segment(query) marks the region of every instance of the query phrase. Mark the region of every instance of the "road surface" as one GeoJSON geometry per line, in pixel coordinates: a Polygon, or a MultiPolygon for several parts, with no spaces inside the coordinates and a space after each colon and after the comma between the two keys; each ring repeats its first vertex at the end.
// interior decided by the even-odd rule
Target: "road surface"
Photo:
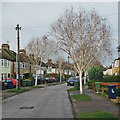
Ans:
{"type": "Polygon", "coordinates": [[[60,84],[62,85],[57,85],[49,87],[35,89],[18,95],[16,95],[12,97],[8,98],[4,100],[3,99],[2,108],[2,118],[73,118],[72,107],[68,97],[67,91],[68,87],[67,88],[66,84],[60,84]]]}

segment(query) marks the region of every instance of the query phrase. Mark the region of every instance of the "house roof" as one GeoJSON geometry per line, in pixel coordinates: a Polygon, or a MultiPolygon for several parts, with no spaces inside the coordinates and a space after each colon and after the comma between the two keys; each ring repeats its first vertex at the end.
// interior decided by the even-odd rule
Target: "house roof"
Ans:
{"type": "Polygon", "coordinates": [[[29,58],[26,54],[22,53],[20,53],[20,62],[29,62],[29,58]]]}
{"type": "Polygon", "coordinates": [[[46,64],[47,68],[48,66],[52,66],[52,68],[55,68],[55,64],[51,63],[53,62],[48,61],[46,64]]]}
{"type": "MultiPolygon", "coordinates": [[[[69,63],[69,64],[68,66],[68,62],[62,62],[61,64],[61,68],[64,69],[73,69],[73,64],[69,63]]],[[[55,65],[56,68],[59,68],[59,64],[61,63],[57,62],[55,65]]]]}
{"type": "Polygon", "coordinates": [[[43,61],[41,67],[46,67],[47,66],[43,61]]]}
{"type": "Polygon", "coordinates": [[[120,58],[120,56],[119,58],[117,58],[113,61],[119,60],[120,58]]]}
{"type": "MultiPolygon", "coordinates": [[[[9,49],[9,46],[8,44],[3,44],[2,47],[2,52],[0,53],[0,57],[3,59],[11,60],[12,61],[16,61],[16,57],[17,53],[9,49]],[[7,45],[8,47],[6,47],[7,45]]],[[[26,52],[22,50],[20,53],[20,62],[29,62],[29,58],[28,57],[25,53],[26,52]]]]}
{"type": "Polygon", "coordinates": [[[2,53],[1,51],[0,56],[2,59],[5,59],[13,61],[16,59],[16,56],[10,51],[6,49],[2,49],[2,53]]]}

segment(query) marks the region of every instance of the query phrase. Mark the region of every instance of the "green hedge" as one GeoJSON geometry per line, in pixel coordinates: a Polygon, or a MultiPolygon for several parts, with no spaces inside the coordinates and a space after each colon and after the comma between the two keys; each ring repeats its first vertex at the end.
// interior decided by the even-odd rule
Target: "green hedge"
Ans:
{"type": "Polygon", "coordinates": [[[92,83],[95,82],[91,80],[89,81],[88,82],[88,89],[92,89],[92,83]]]}
{"type": "Polygon", "coordinates": [[[95,80],[95,81],[100,82],[120,82],[120,75],[115,75],[117,76],[112,75],[114,76],[104,76],[103,79],[99,80],[95,80]]]}
{"type": "Polygon", "coordinates": [[[116,96],[119,96],[120,98],[120,88],[116,89],[116,96]]]}
{"type": "Polygon", "coordinates": [[[118,76],[105,76],[102,81],[103,82],[120,82],[120,75],[116,75],[118,76]]]}
{"type": "Polygon", "coordinates": [[[101,68],[97,66],[95,66],[91,68],[88,72],[88,76],[89,80],[95,80],[93,81],[97,80],[101,80],[103,77],[103,72],[101,68]]]}

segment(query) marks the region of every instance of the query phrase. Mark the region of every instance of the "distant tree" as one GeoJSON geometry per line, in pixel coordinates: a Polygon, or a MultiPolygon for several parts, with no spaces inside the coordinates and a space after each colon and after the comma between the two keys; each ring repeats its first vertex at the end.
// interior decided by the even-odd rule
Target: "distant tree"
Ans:
{"type": "Polygon", "coordinates": [[[56,61],[57,59],[56,63],[57,62],[56,66],[57,66],[60,76],[60,79],[59,77],[60,80],[60,84],[61,82],[62,72],[63,68],[63,64],[65,61],[63,56],[59,56],[58,54],[56,61]]]}
{"type": "Polygon", "coordinates": [[[88,76],[89,80],[95,80],[93,81],[98,80],[102,80],[103,78],[103,72],[101,68],[97,66],[95,66],[91,68],[88,72],[88,76]]]}
{"type": "Polygon", "coordinates": [[[29,60],[32,66],[32,71],[34,71],[36,75],[35,86],[37,86],[37,72],[39,69],[41,73],[41,66],[44,60],[49,58],[51,54],[52,55],[55,54],[56,51],[55,50],[52,41],[49,41],[46,36],[44,36],[40,39],[41,38],[34,39],[28,43],[27,48],[26,46],[26,51],[28,52],[26,52],[29,57],[29,60]]]}

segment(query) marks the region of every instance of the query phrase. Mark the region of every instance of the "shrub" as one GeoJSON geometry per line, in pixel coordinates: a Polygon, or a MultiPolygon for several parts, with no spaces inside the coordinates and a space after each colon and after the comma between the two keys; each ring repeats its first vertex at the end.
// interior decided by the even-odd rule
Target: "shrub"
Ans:
{"type": "Polygon", "coordinates": [[[103,82],[120,82],[120,75],[114,76],[115,75],[111,76],[106,76],[100,81],[103,82]]]}
{"type": "Polygon", "coordinates": [[[88,83],[88,89],[92,89],[92,84],[94,81],[93,80],[89,80],[88,83]]]}
{"type": "Polygon", "coordinates": [[[116,89],[116,96],[119,96],[120,98],[120,88],[116,89]]]}
{"type": "Polygon", "coordinates": [[[88,71],[88,76],[89,80],[95,80],[93,81],[97,80],[101,80],[103,77],[103,73],[102,69],[97,66],[93,67],[88,71]]]}
{"type": "Polygon", "coordinates": [[[113,75],[111,76],[104,76],[103,79],[95,80],[97,82],[120,82],[120,75],[115,75],[117,76],[113,75]]]}

